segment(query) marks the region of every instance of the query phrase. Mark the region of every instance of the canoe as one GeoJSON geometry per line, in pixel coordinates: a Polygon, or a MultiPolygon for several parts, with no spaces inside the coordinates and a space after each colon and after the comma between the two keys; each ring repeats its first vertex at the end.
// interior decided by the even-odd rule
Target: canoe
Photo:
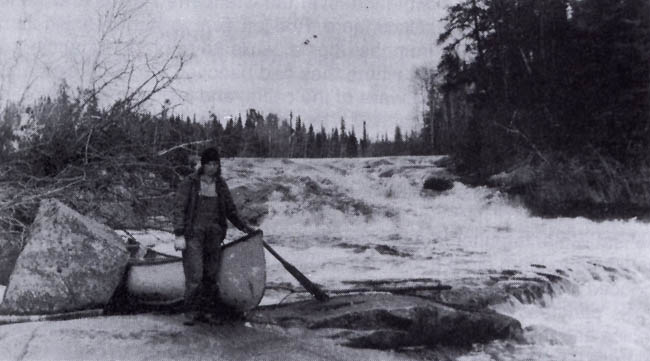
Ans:
{"type": "MultiPolygon", "coordinates": [[[[243,237],[237,240],[222,246],[220,268],[217,281],[219,289],[218,297],[220,301],[240,311],[247,311],[256,307],[260,302],[264,294],[266,279],[266,266],[264,257],[263,238],[262,232],[258,232],[243,237]]],[[[185,280],[181,258],[150,250],[149,254],[141,259],[131,259],[128,267],[126,284],[129,297],[139,303],[153,306],[170,305],[177,304],[183,301],[185,280]]]]}

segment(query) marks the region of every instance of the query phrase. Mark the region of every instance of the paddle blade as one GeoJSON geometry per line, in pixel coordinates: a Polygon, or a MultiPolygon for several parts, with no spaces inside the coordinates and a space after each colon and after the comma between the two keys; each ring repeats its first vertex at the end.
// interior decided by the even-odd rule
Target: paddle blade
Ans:
{"type": "Polygon", "coordinates": [[[325,301],[329,300],[329,297],[320,287],[313,283],[303,274],[292,265],[287,263],[282,265],[297,279],[299,283],[319,301],[325,301]]]}
{"type": "Polygon", "coordinates": [[[303,274],[296,268],[291,264],[285,260],[269,245],[264,241],[263,243],[265,248],[281,263],[286,270],[294,276],[299,283],[319,301],[325,301],[329,300],[329,296],[319,287],[313,283],[303,274]]]}

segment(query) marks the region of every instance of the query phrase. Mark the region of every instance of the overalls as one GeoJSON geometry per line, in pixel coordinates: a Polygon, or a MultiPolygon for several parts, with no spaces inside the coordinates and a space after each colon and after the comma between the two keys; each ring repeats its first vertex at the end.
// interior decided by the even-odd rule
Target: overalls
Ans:
{"type": "Polygon", "coordinates": [[[218,195],[210,196],[199,194],[197,199],[196,218],[189,239],[186,239],[186,247],[183,253],[183,266],[186,280],[185,295],[185,305],[187,311],[201,312],[208,310],[214,310],[218,296],[217,276],[219,271],[220,261],[221,244],[224,237],[224,230],[217,224],[218,215],[218,195]]]}

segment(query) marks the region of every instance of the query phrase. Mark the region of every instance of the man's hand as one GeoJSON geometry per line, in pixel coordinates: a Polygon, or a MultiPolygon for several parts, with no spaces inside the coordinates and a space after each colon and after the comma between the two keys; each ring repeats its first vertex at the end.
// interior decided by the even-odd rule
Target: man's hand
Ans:
{"type": "Polygon", "coordinates": [[[261,230],[255,228],[249,227],[245,230],[245,233],[250,234],[256,233],[257,232],[261,230]]]}
{"type": "Polygon", "coordinates": [[[174,242],[174,247],[176,251],[181,251],[185,250],[186,246],[186,244],[184,236],[176,236],[174,242]]]}

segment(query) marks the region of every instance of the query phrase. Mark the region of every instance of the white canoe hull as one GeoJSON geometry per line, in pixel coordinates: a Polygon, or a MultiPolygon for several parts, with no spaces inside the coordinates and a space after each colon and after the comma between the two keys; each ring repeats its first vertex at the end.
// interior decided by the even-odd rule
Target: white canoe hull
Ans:
{"type": "MultiPolygon", "coordinates": [[[[250,310],[259,304],[264,294],[266,279],[266,269],[262,236],[261,232],[244,237],[222,247],[220,272],[218,276],[219,298],[223,303],[242,311],[250,310]]],[[[185,280],[181,258],[168,256],[147,260],[135,261],[131,263],[127,277],[127,287],[129,296],[140,303],[152,305],[164,305],[182,302],[184,296],[185,280]]]]}

